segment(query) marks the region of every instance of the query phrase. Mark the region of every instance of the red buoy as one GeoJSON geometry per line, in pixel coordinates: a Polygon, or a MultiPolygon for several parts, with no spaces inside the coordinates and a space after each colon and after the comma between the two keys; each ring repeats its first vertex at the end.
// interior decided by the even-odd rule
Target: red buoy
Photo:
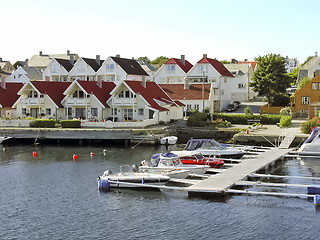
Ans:
{"type": "Polygon", "coordinates": [[[92,153],[91,151],[90,156],[93,157],[94,155],[93,151],[92,153]]]}
{"type": "Polygon", "coordinates": [[[76,154],[73,155],[73,160],[76,160],[80,157],[76,154]]]}
{"type": "Polygon", "coordinates": [[[37,152],[33,151],[35,152],[32,153],[33,157],[37,157],[37,152]]]}

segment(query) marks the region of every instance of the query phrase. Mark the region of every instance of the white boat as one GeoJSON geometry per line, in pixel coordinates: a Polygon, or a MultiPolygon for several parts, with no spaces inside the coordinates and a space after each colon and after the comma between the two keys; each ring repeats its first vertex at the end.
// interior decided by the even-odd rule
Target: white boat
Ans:
{"type": "Polygon", "coordinates": [[[246,153],[245,151],[237,148],[229,147],[223,145],[216,141],[212,139],[190,139],[187,143],[184,149],[184,150],[191,151],[197,151],[199,152],[206,157],[211,157],[230,158],[238,159],[240,158],[246,153]]]}
{"type": "Polygon", "coordinates": [[[178,139],[178,137],[174,136],[165,136],[167,137],[160,138],[160,144],[163,145],[172,145],[176,144],[176,143],[178,139]]]}
{"type": "Polygon", "coordinates": [[[171,170],[189,170],[191,175],[192,174],[202,175],[211,167],[208,165],[186,165],[182,164],[179,158],[180,157],[175,154],[171,153],[156,153],[158,154],[153,154],[151,159],[149,163],[145,161],[141,161],[141,166],[139,166],[139,171],[150,170],[157,172],[161,172],[171,170]]]}
{"type": "Polygon", "coordinates": [[[110,170],[105,171],[103,175],[98,178],[98,188],[101,190],[107,190],[111,188],[150,188],[150,186],[162,185],[169,181],[170,177],[166,175],[146,172],[134,172],[129,165],[125,165],[120,167],[120,173],[113,174],[110,170]]]}
{"type": "Polygon", "coordinates": [[[318,153],[320,156],[320,127],[315,127],[317,128],[313,128],[312,131],[309,136],[304,142],[298,150],[298,152],[303,152],[318,153]]]}
{"type": "Polygon", "coordinates": [[[0,136],[0,144],[12,138],[13,137],[10,137],[0,136]]]}

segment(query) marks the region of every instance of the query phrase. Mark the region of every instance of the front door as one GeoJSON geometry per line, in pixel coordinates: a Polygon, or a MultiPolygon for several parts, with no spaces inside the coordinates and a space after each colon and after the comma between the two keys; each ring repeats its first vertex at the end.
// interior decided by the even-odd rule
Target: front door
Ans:
{"type": "Polygon", "coordinates": [[[85,108],[76,108],[76,118],[81,119],[86,119],[85,114],[85,108]]]}
{"type": "Polygon", "coordinates": [[[31,108],[31,117],[36,118],[38,117],[38,110],[39,112],[38,108],[31,108]]]}
{"type": "Polygon", "coordinates": [[[123,109],[123,116],[124,120],[133,120],[133,109],[123,109]]]}

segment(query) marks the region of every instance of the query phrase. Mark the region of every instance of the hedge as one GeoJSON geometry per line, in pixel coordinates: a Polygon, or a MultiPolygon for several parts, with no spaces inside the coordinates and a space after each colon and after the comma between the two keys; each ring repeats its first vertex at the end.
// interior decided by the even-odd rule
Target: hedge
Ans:
{"type": "Polygon", "coordinates": [[[280,122],[281,116],[282,115],[265,114],[261,115],[245,114],[231,114],[217,113],[213,113],[212,115],[214,120],[219,119],[227,120],[229,122],[233,124],[241,124],[245,125],[247,124],[247,120],[252,119],[260,120],[260,123],[263,124],[276,124],[280,122]]]}
{"type": "Polygon", "coordinates": [[[80,128],[81,126],[81,121],[79,120],[61,120],[60,123],[61,127],[64,128],[80,128]]]}
{"type": "Polygon", "coordinates": [[[55,128],[56,121],[55,120],[45,119],[39,119],[35,120],[29,123],[30,128],[31,127],[40,128],[55,128]]]}
{"type": "Polygon", "coordinates": [[[306,122],[302,123],[301,128],[302,133],[309,134],[311,132],[312,128],[317,127],[319,127],[320,125],[320,118],[318,117],[314,117],[314,118],[306,122]]]}
{"type": "Polygon", "coordinates": [[[292,121],[292,117],[290,116],[282,116],[280,120],[280,127],[286,127],[290,126],[292,121]]]}

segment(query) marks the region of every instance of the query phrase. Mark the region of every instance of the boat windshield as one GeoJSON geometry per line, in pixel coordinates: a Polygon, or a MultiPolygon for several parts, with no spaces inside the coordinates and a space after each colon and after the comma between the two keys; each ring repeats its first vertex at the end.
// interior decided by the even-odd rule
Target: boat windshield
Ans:
{"type": "Polygon", "coordinates": [[[313,127],[312,132],[308,138],[306,139],[304,143],[311,143],[318,133],[319,133],[320,129],[320,128],[314,128],[313,127]]]}
{"type": "Polygon", "coordinates": [[[176,166],[180,165],[180,161],[178,156],[172,153],[160,153],[156,154],[153,154],[151,160],[150,159],[150,164],[152,167],[156,167],[161,165],[164,166],[176,166]]]}
{"type": "Polygon", "coordinates": [[[193,140],[189,140],[184,150],[188,150],[191,151],[199,149],[210,149],[221,150],[227,148],[225,147],[216,141],[212,139],[191,139],[193,140]]]}
{"type": "Polygon", "coordinates": [[[213,140],[209,142],[203,142],[203,143],[200,148],[201,149],[208,149],[221,150],[226,148],[224,147],[219,143],[213,140]]]}

